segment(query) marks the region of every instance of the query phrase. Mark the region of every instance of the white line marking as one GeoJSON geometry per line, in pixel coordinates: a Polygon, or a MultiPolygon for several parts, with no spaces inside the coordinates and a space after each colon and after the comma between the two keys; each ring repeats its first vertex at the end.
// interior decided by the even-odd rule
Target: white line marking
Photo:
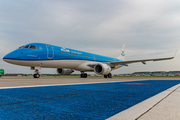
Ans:
{"type": "MultiPolygon", "coordinates": [[[[85,85],[85,84],[98,84],[98,83],[116,83],[116,82],[132,82],[132,81],[142,81],[142,80],[132,80],[132,81],[110,81],[110,82],[90,82],[90,83],[72,83],[72,84],[50,84],[50,85],[14,86],[14,87],[0,87],[0,89],[13,89],[13,88],[29,88],[29,87],[48,87],[48,86],[64,86],[64,85],[83,85],[84,84],[85,85]]],[[[144,80],[143,80],[144,81],[144,80]]],[[[145,80],[146,81],[146,80],[145,80]]]]}

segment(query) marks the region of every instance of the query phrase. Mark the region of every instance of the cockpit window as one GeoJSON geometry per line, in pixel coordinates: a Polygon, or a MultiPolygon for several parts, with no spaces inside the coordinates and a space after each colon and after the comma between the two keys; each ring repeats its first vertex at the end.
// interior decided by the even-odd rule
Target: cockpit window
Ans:
{"type": "Polygon", "coordinates": [[[20,48],[19,46],[19,49],[24,47],[25,46],[21,46],[20,48]]]}
{"type": "Polygon", "coordinates": [[[30,45],[24,45],[20,47],[19,48],[19,49],[24,48],[29,48],[30,45]]]}
{"type": "Polygon", "coordinates": [[[25,48],[36,49],[38,48],[34,45],[24,45],[20,47],[17,49],[25,48]]]}
{"type": "Polygon", "coordinates": [[[30,48],[31,49],[37,49],[35,45],[31,45],[30,48]]]}
{"type": "Polygon", "coordinates": [[[25,45],[25,46],[22,47],[24,48],[29,48],[29,45],[25,45]]]}

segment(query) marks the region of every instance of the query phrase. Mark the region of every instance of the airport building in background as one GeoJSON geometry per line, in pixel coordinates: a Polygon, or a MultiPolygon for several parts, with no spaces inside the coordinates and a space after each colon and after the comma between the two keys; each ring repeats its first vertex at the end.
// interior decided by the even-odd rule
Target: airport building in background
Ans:
{"type": "Polygon", "coordinates": [[[145,71],[143,72],[135,72],[131,74],[130,73],[126,74],[116,74],[113,76],[180,76],[180,71],[167,71],[169,72],[165,71],[151,71],[153,72],[149,71],[145,71]]]}

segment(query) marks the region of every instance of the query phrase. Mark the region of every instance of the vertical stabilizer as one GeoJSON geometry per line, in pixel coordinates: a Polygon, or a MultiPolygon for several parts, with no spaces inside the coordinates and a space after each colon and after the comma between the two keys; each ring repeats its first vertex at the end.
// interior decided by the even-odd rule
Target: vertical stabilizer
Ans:
{"type": "Polygon", "coordinates": [[[120,54],[117,59],[121,60],[125,60],[125,44],[123,44],[122,50],[120,54]]]}

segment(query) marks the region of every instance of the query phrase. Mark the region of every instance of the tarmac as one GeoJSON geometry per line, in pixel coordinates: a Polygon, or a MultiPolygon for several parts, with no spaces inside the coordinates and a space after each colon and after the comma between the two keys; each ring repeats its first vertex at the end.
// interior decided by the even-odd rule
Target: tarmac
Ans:
{"type": "MultiPolygon", "coordinates": [[[[178,84],[162,92],[131,107],[115,115],[107,119],[109,120],[180,120],[180,112],[179,114],[180,108],[180,84],[178,84]]],[[[115,82],[135,81],[146,80],[180,80],[180,78],[152,78],[144,77],[146,78],[138,77],[122,77],[118,78],[106,79],[99,77],[90,77],[86,79],[85,78],[73,77],[56,77],[58,78],[52,77],[42,77],[38,79],[35,79],[31,77],[7,77],[3,76],[5,77],[0,78],[0,89],[11,88],[16,87],[37,86],[41,86],[62,85],[75,84],[94,83],[115,82]]]]}

